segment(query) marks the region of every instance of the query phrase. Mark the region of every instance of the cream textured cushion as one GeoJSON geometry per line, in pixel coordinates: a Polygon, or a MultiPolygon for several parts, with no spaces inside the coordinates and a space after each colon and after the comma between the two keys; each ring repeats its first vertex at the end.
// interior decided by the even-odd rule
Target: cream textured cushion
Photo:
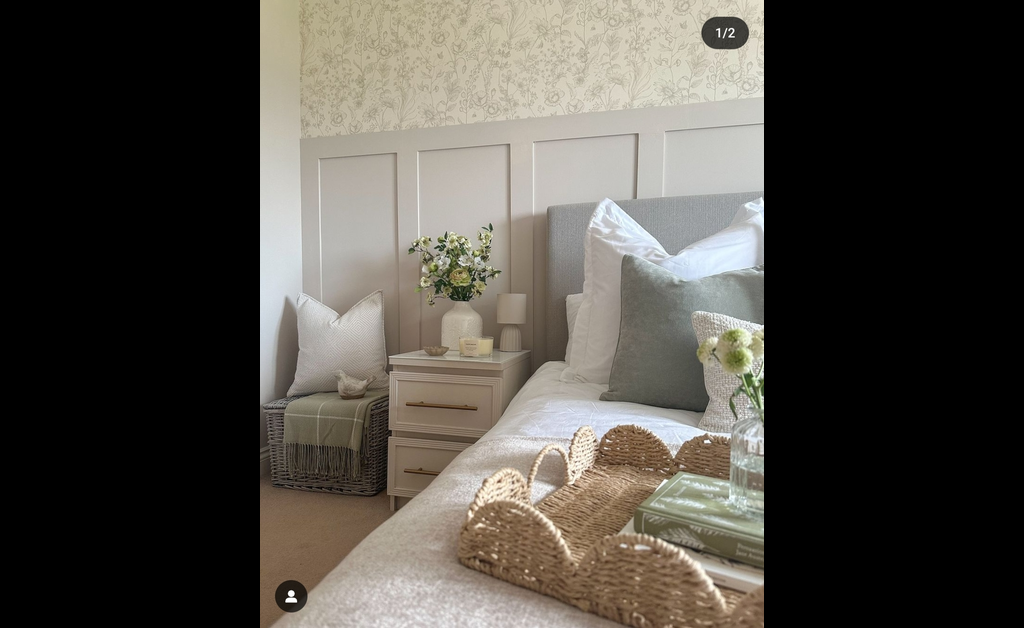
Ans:
{"type": "MultiPolygon", "coordinates": [[[[729,400],[740,384],[738,377],[725,372],[717,361],[711,360],[704,367],[705,386],[710,399],[707,409],[698,427],[711,432],[731,432],[736,419],[729,407],[729,400]]],[[[699,344],[711,337],[719,337],[729,329],[740,328],[752,333],[763,328],[764,326],[721,314],[697,311],[691,317],[693,328],[699,344]]],[[[748,400],[743,394],[735,399],[737,410],[741,419],[757,416],[747,410],[748,400]]],[[[756,374],[764,360],[756,360],[753,367],[756,374]]]]}
{"type": "Polygon", "coordinates": [[[368,388],[376,389],[389,387],[389,380],[386,371],[387,358],[384,331],[383,292],[376,291],[355,304],[343,315],[305,294],[300,294],[297,303],[299,353],[294,381],[288,391],[288,396],[311,393],[337,391],[335,371],[342,370],[346,375],[360,379],[374,378],[368,388]]]}

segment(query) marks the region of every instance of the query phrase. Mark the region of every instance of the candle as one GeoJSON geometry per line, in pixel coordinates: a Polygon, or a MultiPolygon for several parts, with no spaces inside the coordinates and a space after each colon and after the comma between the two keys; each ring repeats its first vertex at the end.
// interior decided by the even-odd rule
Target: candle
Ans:
{"type": "Polygon", "coordinates": [[[479,339],[472,337],[464,337],[460,339],[460,356],[467,357],[478,357],[480,354],[480,346],[479,339]]]}
{"type": "Polygon", "coordinates": [[[492,355],[493,351],[493,337],[486,336],[484,337],[466,337],[460,338],[460,356],[465,357],[488,357],[492,355]]]}

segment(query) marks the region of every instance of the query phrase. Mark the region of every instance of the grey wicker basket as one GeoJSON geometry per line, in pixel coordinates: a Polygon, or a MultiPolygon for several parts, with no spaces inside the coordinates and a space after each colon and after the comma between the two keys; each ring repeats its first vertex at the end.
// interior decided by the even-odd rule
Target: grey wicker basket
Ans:
{"type": "Polygon", "coordinates": [[[361,473],[356,477],[329,480],[313,475],[291,473],[285,454],[284,435],[284,416],[288,403],[305,395],[300,395],[269,402],[263,405],[267,419],[268,438],[271,458],[271,480],[273,486],[313,492],[369,496],[376,495],[387,487],[387,453],[389,432],[389,397],[383,397],[371,406],[369,420],[365,430],[362,448],[361,473]]]}

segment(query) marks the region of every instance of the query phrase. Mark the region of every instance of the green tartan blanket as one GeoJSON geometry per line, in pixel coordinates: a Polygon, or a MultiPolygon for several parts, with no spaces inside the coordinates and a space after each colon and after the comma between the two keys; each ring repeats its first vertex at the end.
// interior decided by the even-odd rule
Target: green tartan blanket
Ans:
{"type": "Polygon", "coordinates": [[[350,478],[361,474],[361,454],[371,407],[380,399],[388,396],[388,389],[369,392],[361,399],[343,400],[337,392],[318,393],[297,399],[289,403],[284,413],[284,436],[285,452],[290,472],[317,476],[327,479],[350,478]]]}

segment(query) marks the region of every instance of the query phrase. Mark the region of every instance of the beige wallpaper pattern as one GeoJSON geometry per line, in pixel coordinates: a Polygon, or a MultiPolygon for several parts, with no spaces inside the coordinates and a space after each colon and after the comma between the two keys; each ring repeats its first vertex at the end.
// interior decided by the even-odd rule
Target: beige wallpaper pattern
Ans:
{"type": "Polygon", "coordinates": [[[461,124],[488,121],[764,96],[764,0],[302,0],[300,11],[302,136],[310,137],[461,124]],[[700,26],[711,16],[739,16],[750,28],[750,39],[742,49],[729,51],[709,49],[701,40],[700,26]]]}

